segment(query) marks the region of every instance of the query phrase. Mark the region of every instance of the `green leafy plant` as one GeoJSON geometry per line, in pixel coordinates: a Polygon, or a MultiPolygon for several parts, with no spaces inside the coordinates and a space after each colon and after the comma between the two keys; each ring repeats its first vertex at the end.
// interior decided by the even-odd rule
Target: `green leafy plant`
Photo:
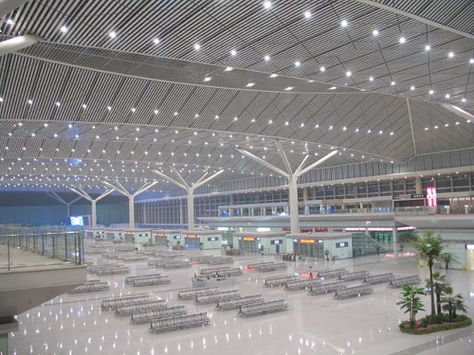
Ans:
{"type": "Polygon", "coordinates": [[[402,310],[405,310],[405,313],[409,313],[409,319],[411,327],[415,327],[416,321],[416,314],[420,311],[424,311],[423,304],[419,296],[425,294],[424,289],[422,288],[414,287],[407,285],[402,285],[402,297],[401,301],[397,302],[397,305],[400,305],[402,310]]]}
{"type": "Polygon", "coordinates": [[[449,264],[457,260],[452,254],[448,252],[443,252],[445,253],[441,253],[438,258],[439,261],[445,264],[445,269],[448,270],[449,264]]]}
{"type": "MultiPolygon", "coordinates": [[[[430,278],[430,284],[433,285],[433,268],[434,260],[436,260],[442,252],[443,248],[441,239],[439,235],[435,235],[432,231],[427,231],[421,236],[417,235],[414,245],[415,248],[419,254],[420,258],[426,260],[428,265],[430,278]]],[[[430,288],[431,308],[431,317],[433,320],[436,316],[435,305],[435,300],[434,295],[433,288],[430,288]]]]}
{"type": "Polygon", "coordinates": [[[447,294],[451,294],[452,290],[449,285],[446,279],[446,275],[441,274],[438,272],[433,272],[433,284],[430,279],[426,279],[426,286],[429,290],[433,289],[435,295],[436,301],[436,312],[438,316],[442,315],[442,304],[441,299],[447,294]]]}
{"type": "MultiPolygon", "coordinates": [[[[426,326],[418,328],[412,328],[409,321],[401,322],[399,326],[401,331],[404,333],[419,335],[431,333],[441,331],[453,329],[470,326],[472,324],[472,320],[468,317],[464,315],[458,315],[453,323],[439,324],[432,325],[428,327],[426,326]]],[[[431,317],[426,317],[420,320],[422,325],[424,324],[429,325],[431,317]]]]}
{"type": "Polygon", "coordinates": [[[458,295],[445,297],[442,299],[442,303],[444,303],[443,308],[444,310],[448,311],[448,319],[449,321],[453,321],[457,316],[457,312],[459,311],[465,313],[467,312],[467,308],[468,308],[462,295],[460,294],[456,294],[458,295]]]}

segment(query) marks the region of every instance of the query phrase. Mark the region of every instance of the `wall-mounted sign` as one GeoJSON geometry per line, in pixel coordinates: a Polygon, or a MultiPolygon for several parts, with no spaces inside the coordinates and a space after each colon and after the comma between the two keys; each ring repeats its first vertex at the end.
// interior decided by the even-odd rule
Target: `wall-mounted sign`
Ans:
{"type": "Polygon", "coordinates": [[[155,233],[155,236],[158,237],[166,237],[166,234],[164,233],[155,233]]]}
{"type": "Polygon", "coordinates": [[[428,208],[429,207],[436,207],[437,205],[437,196],[436,187],[434,186],[429,186],[425,189],[427,189],[427,193],[426,198],[428,208]]]}
{"type": "Polygon", "coordinates": [[[300,239],[300,243],[303,244],[314,244],[316,241],[313,239],[300,239]]]}
{"type": "Polygon", "coordinates": [[[283,240],[273,240],[269,243],[272,245],[283,244],[283,240]]]}
{"type": "Polygon", "coordinates": [[[465,247],[467,250],[474,250],[474,244],[466,244],[465,247]]]}
{"type": "Polygon", "coordinates": [[[199,237],[193,234],[189,234],[185,236],[187,237],[186,238],[194,239],[199,237]]]}
{"type": "Polygon", "coordinates": [[[337,242],[336,244],[336,248],[345,248],[349,246],[349,242],[337,242]]]}
{"type": "Polygon", "coordinates": [[[218,241],[219,239],[219,237],[208,237],[208,241],[218,241]]]}
{"type": "Polygon", "coordinates": [[[246,236],[242,238],[244,239],[242,240],[247,241],[253,241],[256,239],[253,237],[246,236]]]}

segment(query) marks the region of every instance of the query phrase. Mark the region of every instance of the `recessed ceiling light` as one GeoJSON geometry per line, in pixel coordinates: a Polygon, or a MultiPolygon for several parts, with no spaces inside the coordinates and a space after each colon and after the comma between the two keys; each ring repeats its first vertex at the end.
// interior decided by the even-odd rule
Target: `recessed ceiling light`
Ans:
{"type": "Polygon", "coordinates": [[[289,122],[287,120],[285,123],[285,126],[288,126],[289,124],[289,122]]]}
{"type": "Polygon", "coordinates": [[[352,72],[350,71],[346,71],[345,75],[347,76],[345,77],[349,77],[352,76],[352,72]]]}
{"type": "Polygon", "coordinates": [[[232,71],[233,69],[233,67],[229,66],[228,66],[223,70],[226,72],[232,71]]]}
{"type": "Polygon", "coordinates": [[[461,101],[463,103],[465,103],[467,101],[466,98],[462,98],[461,101]]]}
{"type": "Polygon", "coordinates": [[[369,135],[371,132],[370,128],[367,132],[369,135]]]}
{"type": "Polygon", "coordinates": [[[250,82],[246,84],[246,87],[253,87],[255,84],[256,83],[250,82]]]}
{"type": "Polygon", "coordinates": [[[295,67],[300,67],[301,66],[301,62],[299,61],[297,61],[294,63],[295,67]]]}
{"type": "Polygon", "coordinates": [[[264,1],[263,3],[263,7],[266,9],[270,9],[272,7],[272,3],[269,1],[264,1]]]}
{"type": "Polygon", "coordinates": [[[461,123],[458,121],[454,124],[459,125],[461,123]]]}
{"type": "Polygon", "coordinates": [[[378,36],[379,35],[379,31],[376,29],[375,28],[372,32],[373,36],[378,36]]]}
{"type": "Polygon", "coordinates": [[[156,45],[160,43],[160,40],[158,38],[154,38],[153,41],[154,44],[156,45]]]}
{"type": "Polygon", "coordinates": [[[415,86],[413,84],[411,87],[410,85],[410,90],[413,91],[415,90],[415,86]]]}
{"type": "Polygon", "coordinates": [[[198,51],[199,49],[200,51],[201,47],[199,43],[195,43],[193,47],[194,49],[198,51]]]}
{"type": "Polygon", "coordinates": [[[448,127],[449,127],[449,123],[447,123],[443,126],[448,127]]]}
{"type": "Polygon", "coordinates": [[[8,18],[6,22],[8,25],[13,25],[14,23],[14,21],[10,18],[8,18]]]}
{"type": "Polygon", "coordinates": [[[450,98],[450,94],[449,93],[445,95],[445,98],[448,99],[450,98]]]}
{"type": "Polygon", "coordinates": [[[154,111],[155,116],[156,115],[160,112],[156,109],[154,111]]]}
{"type": "Polygon", "coordinates": [[[304,17],[308,19],[311,18],[312,15],[310,11],[305,11],[304,13],[304,17]]]}
{"type": "Polygon", "coordinates": [[[30,98],[27,102],[30,106],[33,102],[30,98]]]}
{"type": "Polygon", "coordinates": [[[293,89],[293,87],[287,87],[283,90],[288,91],[294,90],[293,89]]]}
{"type": "Polygon", "coordinates": [[[344,131],[348,130],[347,129],[347,127],[345,126],[341,129],[344,131]]]}
{"type": "Polygon", "coordinates": [[[68,32],[68,28],[67,27],[63,25],[63,26],[60,27],[60,32],[62,32],[64,34],[68,32]]]}
{"type": "Polygon", "coordinates": [[[212,81],[210,80],[213,79],[209,76],[205,76],[207,77],[204,77],[203,81],[206,82],[212,81]]]}
{"type": "Polygon", "coordinates": [[[3,102],[3,98],[1,96],[0,98],[0,102],[3,102]]]}
{"type": "Polygon", "coordinates": [[[237,52],[235,49],[232,49],[230,52],[231,55],[234,56],[238,53],[237,52]]]}
{"type": "Polygon", "coordinates": [[[474,64],[474,58],[470,58],[469,62],[470,64],[474,64]]]}
{"type": "Polygon", "coordinates": [[[134,112],[136,111],[136,108],[131,108],[131,111],[134,112]]]}
{"type": "Polygon", "coordinates": [[[56,102],[55,105],[59,107],[60,106],[60,102],[56,102]]]}
{"type": "Polygon", "coordinates": [[[265,55],[264,58],[265,61],[270,61],[270,56],[269,55],[265,55]]]}
{"type": "Polygon", "coordinates": [[[321,66],[320,69],[321,72],[325,72],[326,70],[327,69],[323,66],[321,66]]]}
{"type": "Polygon", "coordinates": [[[391,133],[390,131],[390,136],[393,136],[394,134],[393,130],[391,133]]]}
{"type": "Polygon", "coordinates": [[[397,85],[396,84],[396,82],[395,81],[391,81],[390,85],[393,86],[397,85]]]}
{"type": "Polygon", "coordinates": [[[328,89],[329,90],[335,90],[338,88],[335,86],[333,86],[328,89]]]}
{"type": "Polygon", "coordinates": [[[369,79],[369,81],[374,81],[374,77],[372,76],[370,76],[369,79]]]}
{"type": "Polygon", "coordinates": [[[429,95],[433,95],[434,94],[434,90],[429,90],[429,95]]]}
{"type": "Polygon", "coordinates": [[[112,107],[111,106],[107,106],[107,110],[110,111],[111,111],[112,107]]]}
{"type": "Polygon", "coordinates": [[[272,74],[268,77],[273,78],[279,77],[278,76],[278,74],[272,73],[274,74],[272,74]]]}
{"type": "Polygon", "coordinates": [[[438,125],[435,125],[434,128],[437,129],[439,128],[438,125]]]}
{"type": "Polygon", "coordinates": [[[344,28],[348,26],[348,21],[346,20],[342,20],[340,24],[342,28],[343,27],[344,28]]]}
{"type": "Polygon", "coordinates": [[[431,50],[431,46],[427,44],[427,46],[426,44],[424,48],[425,50],[426,51],[430,51],[431,50]]]}
{"type": "Polygon", "coordinates": [[[427,127],[425,127],[424,130],[427,131],[430,129],[427,127]]]}
{"type": "Polygon", "coordinates": [[[85,109],[87,108],[87,105],[86,104],[82,104],[82,108],[85,109]]]}
{"type": "Polygon", "coordinates": [[[110,33],[108,34],[111,39],[117,38],[116,37],[117,35],[115,31],[110,31],[112,32],[108,32],[110,33]]]}
{"type": "Polygon", "coordinates": [[[450,58],[454,57],[454,51],[453,53],[452,51],[448,53],[448,57],[450,58]]]}
{"type": "Polygon", "coordinates": [[[379,134],[383,134],[383,131],[381,130],[380,129],[379,134]]]}
{"type": "Polygon", "coordinates": [[[402,36],[402,37],[399,38],[399,43],[402,44],[406,43],[406,38],[402,36]]]}

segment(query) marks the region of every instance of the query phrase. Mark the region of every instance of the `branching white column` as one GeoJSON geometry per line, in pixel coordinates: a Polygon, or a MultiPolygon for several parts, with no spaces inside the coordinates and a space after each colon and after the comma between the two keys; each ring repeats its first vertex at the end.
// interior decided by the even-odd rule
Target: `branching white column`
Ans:
{"type": "Polygon", "coordinates": [[[54,191],[52,192],[48,192],[48,195],[59,202],[63,204],[67,207],[67,216],[69,217],[71,214],[71,205],[76,202],[82,198],[82,196],[79,196],[75,198],[69,202],[67,202],[55,192],[54,191]]]}
{"type": "Polygon", "coordinates": [[[178,179],[175,179],[157,170],[153,170],[151,171],[173,184],[185,190],[187,194],[187,204],[188,226],[188,230],[194,230],[195,225],[194,216],[194,190],[203,185],[207,183],[223,172],[223,170],[220,170],[214,174],[208,177],[208,171],[204,174],[194,183],[188,184],[179,172],[172,166],[172,170],[178,179]]]}
{"type": "Polygon", "coordinates": [[[129,225],[130,229],[135,228],[135,212],[134,205],[135,197],[140,194],[146,191],[152,187],[157,184],[157,181],[145,184],[133,193],[129,193],[120,182],[116,181],[112,183],[107,181],[101,181],[105,184],[128,198],[129,212],[129,225]]]}
{"type": "Polygon", "coordinates": [[[107,190],[103,193],[94,199],[83,189],[80,187],[69,187],[69,189],[83,198],[91,202],[91,211],[92,227],[95,227],[97,224],[97,202],[105,197],[116,190],[114,188],[107,190]]]}
{"type": "Polygon", "coordinates": [[[339,152],[337,150],[333,150],[324,157],[304,168],[303,167],[310,156],[309,153],[305,156],[297,168],[293,171],[286,155],[279,141],[277,141],[276,146],[279,154],[287,170],[285,171],[271,164],[265,160],[243,149],[237,149],[241,154],[274,171],[278,174],[287,178],[288,180],[289,201],[290,215],[290,228],[291,234],[299,233],[298,193],[297,186],[298,178],[309,171],[313,169],[339,152]]]}

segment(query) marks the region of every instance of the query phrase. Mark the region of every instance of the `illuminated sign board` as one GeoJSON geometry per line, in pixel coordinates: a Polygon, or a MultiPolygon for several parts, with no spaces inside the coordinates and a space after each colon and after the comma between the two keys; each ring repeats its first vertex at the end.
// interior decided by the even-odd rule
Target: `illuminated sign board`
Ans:
{"type": "Polygon", "coordinates": [[[199,237],[193,234],[189,234],[185,236],[188,238],[195,239],[195,238],[199,238],[199,237]]]}
{"type": "Polygon", "coordinates": [[[426,198],[428,208],[429,207],[436,207],[437,205],[437,196],[436,187],[434,186],[429,186],[425,189],[427,189],[427,193],[426,198]]]}
{"type": "Polygon", "coordinates": [[[155,236],[158,237],[166,237],[166,234],[164,233],[155,233],[155,236]]]}
{"type": "Polygon", "coordinates": [[[317,242],[313,239],[300,239],[299,243],[300,242],[302,244],[313,244],[317,242]]]}
{"type": "Polygon", "coordinates": [[[246,241],[253,241],[256,239],[253,237],[245,236],[247,237],[243,237],[243,240],[246,241]]]}
{"type": "Polygon", "coordinates": [[[345,248],[349,246],[349,243],[347,242],[339,242],[337,243],[336,244],[336,248],[345,248]]]}

